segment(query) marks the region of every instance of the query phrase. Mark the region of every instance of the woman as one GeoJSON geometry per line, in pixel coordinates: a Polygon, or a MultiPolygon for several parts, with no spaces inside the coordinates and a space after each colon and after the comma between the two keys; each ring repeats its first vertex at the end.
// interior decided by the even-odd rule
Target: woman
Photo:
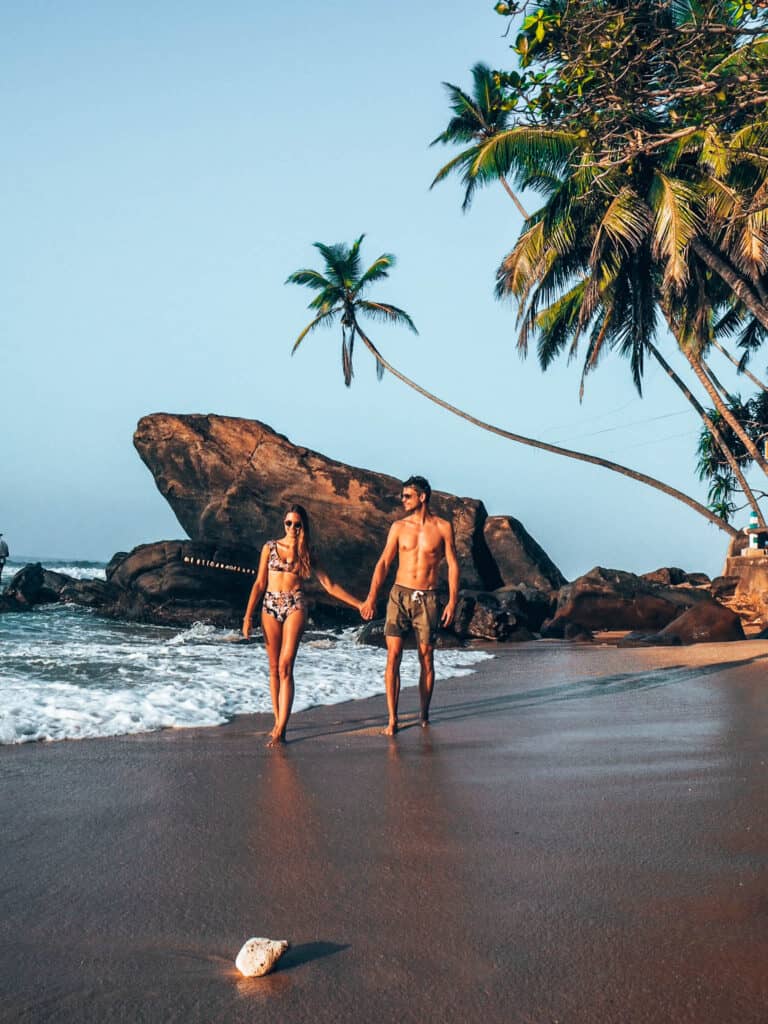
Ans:
{"type": "Polygon", "coordinates": [[[325,572],[311,565],[310,528],[306,510],[298,503],[289,507],[284,517],[285,534],[281,540],[267,541],[262,549],[257,578],[251,591],[243,622],[243,635],[247,638],[251,632],[253,612],[260,599],[264,597],[261,620],[270,666],[270,689],[275,720],[267,746],[272,747],[285,742],[285,736],[294,696],[293,668],[299,644],[307,619],[306,599],[301,588],[302,584],[313,572],[325,591],[360,611],[363,604],[342,587],[332,582],[325,572]]]}

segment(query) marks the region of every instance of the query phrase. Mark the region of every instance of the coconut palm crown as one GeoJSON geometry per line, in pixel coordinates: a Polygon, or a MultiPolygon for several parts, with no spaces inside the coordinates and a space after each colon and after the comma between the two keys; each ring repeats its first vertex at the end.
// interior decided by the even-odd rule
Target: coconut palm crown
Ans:
{"type": "Polygon", "coordinates": [[[359,337],[376,358],[377,376],[381,379],[385,368],[377,355],[377,351],[360,327],[359,318],[365,318],[407,326],[414,334],[418,332],[410,316],[403,310],[389,303],[364,299],[363,295],[371,285],[389,276],[389,271],[395,264],[395,256],[386,253],[379,256],[366,270],[362,271],[360,248],[365,235],[361,235],[351,246],[341,243],[330,245],[318,242],[313,244],[322,255],[325,264],[323,273],[310,268],[300,269],[289,275],[286,282],[305,286],[318,293],[307,306],[316,313],[313,319],[301,332],[293,345],[292,355],[306,336],[318,327],[330,327],[340,323],[342,334],[342,367],[345,385],[350,386],[353,378],[353,355],[355,339],[359,337]]]}
{"type": "Polygon", "coordinates": [[[445,179],[454,171],[460,175],[465,192],[462,208],[465,212],[471,203],[476,188],[491,181],[499,181],[515,204],[523,219],[529,216],[506,180],[505,174],[508,168],[503,162],[501,149],[493,159],[484,161],[481,168],[477,168],[477,158],[488,142],[508,129],[511,116],[505,94],[499,84],[498,75],[483,63],[476,63],[471,70],[473,84],[471,95],[452,83],[444,82],[453,114],[444,131],[433,140],[431,145],[441,144],[468,146],[439,170],[430,187],[445,179]]]}

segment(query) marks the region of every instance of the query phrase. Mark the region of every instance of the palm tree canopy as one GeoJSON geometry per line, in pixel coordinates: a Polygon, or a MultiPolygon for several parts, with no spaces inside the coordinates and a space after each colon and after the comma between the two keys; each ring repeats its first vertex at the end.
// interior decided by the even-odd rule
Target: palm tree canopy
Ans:
{"type": "MultiPolygon", "coordinates": [[[[353,355],[355,338],[363,335],[357,320],[364,318],[405,326],[414,333],[418,332],[409,314],[390,303],[362,298],[370,286],[388,277],[395,262],[394,255],[387,253],[380,255],[364,271],[360,251],[365,236],[361,235],[350,246],[344,243],[328,244],[317,242],[313,245],[322,255],[324,266],[322,272],[311,268],[302,268],[289,275],[285,282],[304,286],[317,293],[307,306],[317,315],[301,332],[293,344],[292,353],[296,351],[306,337],[318,327],[330,327],[340,322],[342,331],[342,367],[345,384],[350,386],[353,376],[353,355]]],[[[376,367],[379,380],[383,374],[383,365],[377,360],[376,367]]]]}

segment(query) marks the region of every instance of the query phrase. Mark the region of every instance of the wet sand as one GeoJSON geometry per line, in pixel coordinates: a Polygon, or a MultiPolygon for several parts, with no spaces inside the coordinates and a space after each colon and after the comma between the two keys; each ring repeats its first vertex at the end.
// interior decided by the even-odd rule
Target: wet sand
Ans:
{"type": "Polygon", "coordinates": [[[503,1022],[507,1024],[763,1024],[768,1018],[768,642],[646,650],[539,643],[506,648],[471,677],[437,684],[432,729],[414,725],[416,690],[402,691],[407,726],[394,741],[372,732],[384,723],[384,697],[299,713],[284,751],[264,751],[265,718],[249,717],[215,729],[171,731],[145,736],[0,748],[0,1020],[18,1022],[382,1022],[503,1022]],[[290,939],[293,945],[275,974],[263,979],[242,980],[232,964],[240,945],[253,934],[290,939]]]}

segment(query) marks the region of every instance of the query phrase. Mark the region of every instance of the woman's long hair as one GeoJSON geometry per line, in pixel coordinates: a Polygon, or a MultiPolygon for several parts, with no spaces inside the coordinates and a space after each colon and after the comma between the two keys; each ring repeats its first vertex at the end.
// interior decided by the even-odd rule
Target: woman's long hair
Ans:
{"type": "Polygon", "coordinates": [[[286,509],[286,513],[295,513],[300,517],[302,524],[302,530],[298,531],[299,535],[297,543],[297,549],[298,575],[303,578],[309,578],[311,574],[312,555],[310,525],[307,511],[301,504],[292,504],[286,509]]]}

